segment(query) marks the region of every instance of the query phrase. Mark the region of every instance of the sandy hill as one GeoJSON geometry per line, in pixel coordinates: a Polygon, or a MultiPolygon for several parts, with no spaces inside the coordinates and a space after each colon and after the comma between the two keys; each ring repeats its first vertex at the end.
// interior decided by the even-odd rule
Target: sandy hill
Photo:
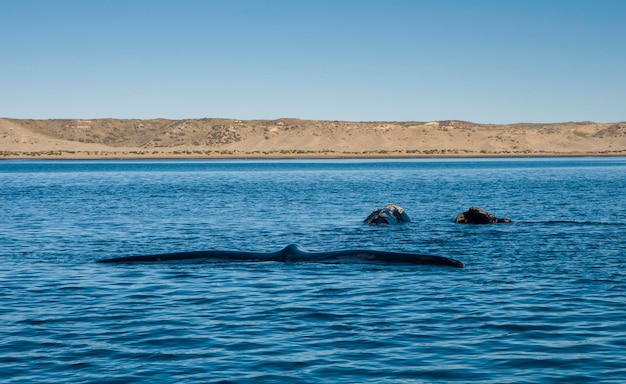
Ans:
{"type": "Polygon", "coordinates": [[[445,156],[476,156],[483,155],[506,156],[533,155],[626,155],[626,122],[614,123],[574,122],[550,124],[514,124],[506,125],[482,124],[460,121],[408,122],[354,122],[289,119],[268,120],[200,119],[171,120],[101,119],[84,120],[68,119],[34,120],[0,118],[0,158],[42,158],[175,157],[290,157],[445,156]]]}

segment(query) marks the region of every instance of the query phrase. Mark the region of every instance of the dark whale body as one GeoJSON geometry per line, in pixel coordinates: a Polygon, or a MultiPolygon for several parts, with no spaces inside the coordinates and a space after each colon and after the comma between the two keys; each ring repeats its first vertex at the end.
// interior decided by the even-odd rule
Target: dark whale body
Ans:
{"type": "Polygon", "coordinates": [[[309,252],[302,249],[298,245],[291,244],[279,251],[266,253],[256,252],[225,251],[219,250],[183,252],[138,256],[131,256],[98,260],[101,263],[123,263],[150,262],[211,259],[218,260],[260,262],[266,261],[283,262],[307,262],[330,263],[355,262],[363,261],[388,264],[394,263],[428,265],[449,266],[463,268],[465,264],[460,261],[446,257],[429,255],[369,250],[346,250],[326,252],[309,252]]]}

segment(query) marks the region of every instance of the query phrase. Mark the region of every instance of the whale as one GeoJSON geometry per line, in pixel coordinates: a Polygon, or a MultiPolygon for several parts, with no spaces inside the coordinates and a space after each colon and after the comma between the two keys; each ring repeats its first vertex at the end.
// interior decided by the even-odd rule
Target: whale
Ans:
{"type": "Polygon", "coordinates": [[[98,260],[99,263],[143,263],[177,261],[198,261],[202,262],[221,261],[248,262],[298,262],[321,263],[358,263],[363,262],[381,264],[408,264],[442,266],[464,268],[465,264],[458,260],[442,256],[408,253],[358,249],[323,252],[309,252],[295,244],[291,244],[276,252],[252,252],[228,250],[212,250],[168,253],[110,258],[98,260]]]}

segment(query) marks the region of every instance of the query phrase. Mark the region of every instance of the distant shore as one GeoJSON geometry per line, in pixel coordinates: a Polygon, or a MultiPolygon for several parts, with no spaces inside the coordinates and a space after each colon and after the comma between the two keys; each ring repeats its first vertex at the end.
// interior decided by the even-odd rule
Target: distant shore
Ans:
{"type": "Polygon", "coordinates": [[[129,152],[90,153],[70,152],[62,152],[51,154],[46,152],[38,153],[3,153],[0,157],[0,161],[7,160],[74,160],[78,161],[101,160],[223,160],[298,160],[331,159],[344,160],[353,159],[372,160],[395,159],[399,160],[418,159],[477,159],[500,158],[540,158],[595,157],[626,157],[626,151],[613,153],[554,153],[496,154],[470,153],[461,155],[455,154],[430,154],[426,155],[406,154],[332,154],[328,153],[324,154],[247,154],[243,153],[203,155],[188,153],[162,152],[158,154],[140,154],[129,152]]]}
{"type": "Polygon", "coordinates": [[[339,160],[360,159],[366,160],[387,159],[395,159],[399,160],[408,159],[472,159],[505,158],[540,158],[595,157],[626,157],[626,151],[618,153],[539,153],[513,154],[474,154],[454,155],[450,154],[426,155],[379,154],[375,155],[345,155],[329,154],[309,155],[268,154],[264,155],[252,154],[209,155],[180,154],[163,152],[157,155],[150,154],[140,155],[133,153],[112,152],[104,154],[82,153],[68,153],[62,152],[57,154],[41,153],[5,153],[0,156],[0,161],[7,160],[75,160],[79,161],[98,160],[224,160],[294,160],[335,159],[339,160]]]}
{"type": "Polygon", "coordinates": [[[0,159],[61,159],[65,160],[114,159],[313,159],[348,158],[374,159],[379,158],[452,158],[497,157],[626,156],[626,123],[573,122],[550,124],[531,124],[525,123],[504,125],[482,124],[460,121],[412,122],[348,122],[289,119],[246,121],[229,119],[145,120],[93,119],[33,120],[0,118],[0,159]]]}

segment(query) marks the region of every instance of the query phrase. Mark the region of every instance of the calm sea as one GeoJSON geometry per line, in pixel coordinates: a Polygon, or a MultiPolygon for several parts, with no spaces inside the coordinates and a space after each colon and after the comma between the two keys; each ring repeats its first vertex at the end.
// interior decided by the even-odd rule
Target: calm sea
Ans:
{"type": "Polygon", "coordinates": [[[0,379],[4,383],[428,383],[435,382],[528,383],[625,382],[626,371],[626,157],[600,158],[365,160],[180,161],[2,161],[0,165],[0,379]],[[428,266],[393,265],[284,263],[199,263],[120,265],[95,263],[102,258],[153,253],[214,249],[275,251],[293,242],[314,252],[358,248],[435,254],[456,258],[467,264],[465,269],[428,266]],[[362,221],[371,211],[390,202],[402,205],[414,221],[400,226],[367,226],[362,221]],[[485,226],[454,225],[454,216],[472,206],[479,206],[514,223],[485,226]]]}

